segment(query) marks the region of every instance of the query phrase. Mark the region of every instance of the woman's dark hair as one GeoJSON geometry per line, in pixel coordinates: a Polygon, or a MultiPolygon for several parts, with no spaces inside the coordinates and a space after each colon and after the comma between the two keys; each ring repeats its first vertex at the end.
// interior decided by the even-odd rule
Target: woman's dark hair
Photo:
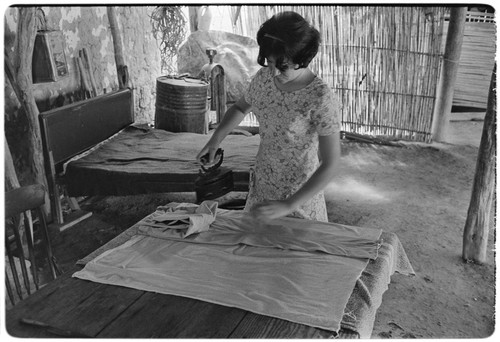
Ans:
{"type": "Polygon", "coordinates": [[[310,25],[303,17],[296,13],[291,11],[287,11],[275,15],[262,24],[257,34],[257,42],[260,48],[257,62],[262,66],[267,66],[265,58],[272,57],[276,58],[275,64],[277,69],[284,72],[288,67],[284,62],[285,58],[294,64],[298,64],[298,68],[303,68],[307,67],[318,51],[320,40],[320,35],[317,29],[310,25]]]}

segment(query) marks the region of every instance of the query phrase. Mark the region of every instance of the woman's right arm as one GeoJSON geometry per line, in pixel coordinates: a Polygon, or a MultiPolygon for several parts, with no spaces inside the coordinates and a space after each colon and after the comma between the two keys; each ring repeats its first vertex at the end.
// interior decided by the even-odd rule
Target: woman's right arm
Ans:
{"type": "Polygon", "coordinates": [[[197,155],[196,159],[201,163],[201,157],[209,153],[209,158],[207,164],[213,163],[215,154],[220,144],[227,135],[244,119],[245,115],[249,113],[251,109],[251,105],[247,103],[243,97],[242,97],[233,105],[226,111],[222,121],[214,132],[211,137],[207,143],[197,155]]]}

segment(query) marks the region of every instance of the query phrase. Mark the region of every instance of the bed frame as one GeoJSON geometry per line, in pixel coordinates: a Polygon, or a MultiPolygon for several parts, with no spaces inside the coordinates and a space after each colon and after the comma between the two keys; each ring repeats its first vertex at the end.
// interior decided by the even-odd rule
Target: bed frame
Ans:
{"type": "Polygon", "coordinates": [[[73,157],[88,150],[134,122],[134,114],[133,91],[127,88],[115,91],[72,104],[63,106],[46,112],[40,113],[39,118],[40,123],[44,156],[44,162],[47,178],[51,203],[52,217],[61,230],[65,229],[91,215],[80,210],[76,201],[60,191],[59,186],[64,184],[64,164],[73,157]],[[68,223],[64,222],[61,200],[61,196],[65,196],[74,212],[68,223]]]}

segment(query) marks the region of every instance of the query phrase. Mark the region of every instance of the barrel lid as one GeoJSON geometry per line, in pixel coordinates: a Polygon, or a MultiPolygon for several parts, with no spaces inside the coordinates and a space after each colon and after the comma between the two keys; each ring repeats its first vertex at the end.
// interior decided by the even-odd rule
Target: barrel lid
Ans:
{"type": "Polygon", "coordinates": [[[193,87],[200,87],[208,86],[208,83],[205,81],[200,79],[189,77],[185,77],[177,78],[170,76],[162,76],[157,78],[157,81],[163,83],[176,86],[193,87]]]}

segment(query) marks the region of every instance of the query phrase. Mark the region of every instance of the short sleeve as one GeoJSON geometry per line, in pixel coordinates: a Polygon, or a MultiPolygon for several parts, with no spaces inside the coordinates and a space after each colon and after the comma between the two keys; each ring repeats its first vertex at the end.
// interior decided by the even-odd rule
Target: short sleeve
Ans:
{"type": "Polygon", "coordinates": [[[331,91],[327,85],[325,85],[318,90],[318,101],[316,109],[313,110],[311,114],[311,119],[318,135],[323,136],[329,135],[333,133],[340,132],[341,127],[340,116],[340,106],[338,101],[332,90],[331,91]]]}
{"type": "Polygon", "coordinates": [[[259,88],[260,88],[259,84],[261,84],[263,74],[262,76],[263,69],[261,68],[253,77],[250,83],[246,93],[244,95],[244,101],[251,105],[255,104],[255,100],[256,94],[259,88]]]}

